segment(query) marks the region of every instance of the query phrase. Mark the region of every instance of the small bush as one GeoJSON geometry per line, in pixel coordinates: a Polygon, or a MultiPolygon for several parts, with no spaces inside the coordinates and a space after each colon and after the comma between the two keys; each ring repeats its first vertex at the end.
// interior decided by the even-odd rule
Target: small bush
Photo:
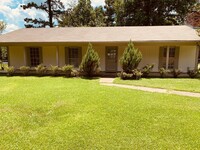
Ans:
{"type": "Polygon", "coordinates": [[[5,67],[6,72],[7,70],[7,75],[10,76],[12,76],[14,74],[15,70],[16,69],[12,66],[7,66],[9,67],[5,67]]]}
{"type": "Polygon", "coordinates": [[[141,77],[143,74],[140,70],[136,69],[134,69],[133,71],[132,69],[133,75],[133,79],[137,80],[141,79],[141,77]]]}
{"type": "Polygon", "coordinates": [[[51,65],[50,68],[51,73],[54,77],[55,76],[58,74],[59,68],[60,67],[56,66],[51,65]]]}
{"type": "Polygon", "coordinates": [[[92,46],[93,45],[89,43],[86,54],[84,56],[81,63],[79,69],[80,67],[80,70],[84,73],[82,74],[88,77],[91,77],[98,73],[100,69],[99,70],[100,60],[98,53],[96,52],[95,51],[92,46]]]}
{"type": "Polygon", "coordinates": [[[71,75],[72,77],[76,77],[79,76],[79,71],[75,70],[72,70],[71,75]]]}
{"type": "Polygon", "coordinates": [[[167,75],[170,71],[164,68],[160,68],[159,71],[161,79],[162,78],[166,77],[167,75]]]}
{"type": "Polygon", "coordinates": [[[63,71],[66,77],[70,77],[71,75],[72,70],[73,71],[74,66],[72,65],[66,65],[62,67],[62,71],[63,71]]]}
{"type": "Polygon", "coordinates": [[[173,69],[170,73],[172,74],[174,78],[176,78],[181,74],[181,70],[179,69],[173,69]]]}
{"type": "Polygon", "coordinates": [[[21,66],[20,68],[20,72],[21,70],[24,76],[28,75],[29,71],[30,71],[30,67],[28,66],[21,66]]]}
{"type": "Polygon", "coordinates": [[[145,77],[145,78],[149,76],[149,74],[152,70],[154,66],[154,64],[148,64],[142,68],[143,77],[145,77]]]}
{"type": "Polygon", "coordinates": [[[190,78],[194,78],[197,77],[198,73],[199,75],[199,70],[195,69],[191,69],[193,70],[188,70],[187,73],[188,74],[190,78]]]}
{"type": "Polygon", "coordinates": [[[136,69],[134,69],[133,71],[132,69],[132,73],[127,73],[122,71],[121,73],[118,73],[118,75],[121,79],[126,80],[137,80],[141,79],[142,73],[140,70],[136,69]]]}
{"type": "Polygon", "coordinates": [[[36,73],[39,75],[37,76],[42,76],[46,73],[47,69],[46,67],[41,64],[36,67],[35,66],[36,73]]]}

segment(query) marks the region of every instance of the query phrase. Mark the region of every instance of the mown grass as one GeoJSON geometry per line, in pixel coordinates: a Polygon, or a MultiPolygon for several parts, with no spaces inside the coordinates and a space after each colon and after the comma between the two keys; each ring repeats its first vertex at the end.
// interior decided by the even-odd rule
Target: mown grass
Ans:
{"type": "Polygon", "coordinates": [[[6,150],[19,149],[41,149],[45,150],[64,149],[200,149],[200,99],[170,95],[151,93],[113,87],[108,87],[99,85],[98,80],[74,79],[70,79],[59,77],[56,78],[46,77],[39,78],[35,77],[0,77],[0,84],[0,149],[6,150]]]}
{"type": "Polygon", "coordinates": [[[185,91],[196,92],[200,92],[200,79],[181,78],[163,78],[165,79],[159,78],[143,78],[140,80],[121,80],[120,78],[116,78],[114,81],[114,83],[119,84],[133,85],[140,86],[150,87],[163,88],[170,90],[178,90],[185,91]]]}

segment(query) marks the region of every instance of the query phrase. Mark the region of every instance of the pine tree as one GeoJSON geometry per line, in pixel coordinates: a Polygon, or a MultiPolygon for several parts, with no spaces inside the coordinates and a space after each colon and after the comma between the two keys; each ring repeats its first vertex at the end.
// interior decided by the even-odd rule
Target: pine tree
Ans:
{"type": "Polygon", "coordinates": [[[95,50],[93,48],[91,43],[89,43],[86,54],[84,56],[80,65],[80,69],[84,74],[85,76],[90,77],[91,77],[99,71],[100,59],[97,52],[95,52],[95,50]]]}
{"type": "Polygon", "coordinates": [[[43,19],[39,18],[40,19],[25,18],[24,21],[26,22],[25,27],[30,28],[39,28],[48,26],[50,27],[54,27],[54,24],[53,19],[57,19],[59,16],[59,15],[64,13],[64,10],[65,8],[63,4],[60,0],[47,0],[43,3],[42,3],[39,5],[34,2],[31,2],[26,5],[22,5],[22,7],[24,10],[33,8],[45,11],[48,15],[49,20],[47,21],[43,19]]]}
{"type": "Polygon", "coordinates": [[[120,60],[120,62],[122,66],[123,71],[127,73],[131,73],[133,69],[137,69],[137,68],[139,64],[142,59],[142,55],[140,51],[134,47],[134,45],[132,41],[130,41],[123,54],[120,60]]]}
{"type": "Polygon", "coordinates": [[[105,7],[104,5],[105,11],[106,25],[107,26],[114,26],[115,24],[114,20],[115,22],[115,13],[114,6],[115,0],[105,0],[105,7]]]}
{"type": "Polygon", "coordinates": [[[4,31],[6,27],[6,23],[2,21],[0,21],[0,34],[4,31]]]}

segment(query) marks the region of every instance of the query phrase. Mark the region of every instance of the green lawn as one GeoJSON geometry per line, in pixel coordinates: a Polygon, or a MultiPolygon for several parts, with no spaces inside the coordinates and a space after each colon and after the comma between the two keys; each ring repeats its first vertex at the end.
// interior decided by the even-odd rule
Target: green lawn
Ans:
{"type": "Polygon", "coordinates": [[[157,149],[200,149],[200,99],[187,97],[163,94],[158,94],[119,88],[103,86],[99,85],[98,80],[70,79],[59,77],[54,78],[48,77],[36,78],[38,77],[0,77],[0,149],[4,150],[25,149],[40,149],[44,150],[67,149],[73,150],[78,149],[157,149]]]}
{"type": "Polygon", "coordinates": [[[164,78],[166,79],[158,78],[143,78],[140,80],[121,80],[120,78],[116,78],[114,81],[114,83],[121,84],[134,85],[139,86],[152,87],[163,88],[171,90],[192,91],[190,92],[200,92],[200,79],[181,78],[176,78],[178,79],[172,78],[164,78]]]}

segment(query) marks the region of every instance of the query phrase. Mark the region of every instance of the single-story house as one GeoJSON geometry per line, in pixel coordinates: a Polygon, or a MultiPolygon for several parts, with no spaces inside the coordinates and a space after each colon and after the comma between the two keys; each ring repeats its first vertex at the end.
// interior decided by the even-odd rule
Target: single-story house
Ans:
{"type": "Polygon", "coordinates": [[[169,69],[177,68],[182,70],[183,72],[187,72],[188,68],[196,68],[198,63],[200,38],[194,29],[188,26],[145,26],[141,27],[77,27],[55,28],[27,28],[14,31],[0,36],[0,45],[8,48],[9,55],[8,57],[10,66],[17,68],[24,65],[34,67],[41,63],[46,66],[55,65],[62,66],[66,64],[71,64],[78,67],[87,49],[88,43],[92,43],[93,47],[98,53],[100,57],[100,63],[101,71],[108,72],[114,72],[121,71],[121,67],[119,61],[129,41],[133,41],[134,45],[142,52],[143,58],[139,66],[141,68],[147,64],[155,64],[153,71],[158,72],[159,68],[163,67],[169,69]]]}

